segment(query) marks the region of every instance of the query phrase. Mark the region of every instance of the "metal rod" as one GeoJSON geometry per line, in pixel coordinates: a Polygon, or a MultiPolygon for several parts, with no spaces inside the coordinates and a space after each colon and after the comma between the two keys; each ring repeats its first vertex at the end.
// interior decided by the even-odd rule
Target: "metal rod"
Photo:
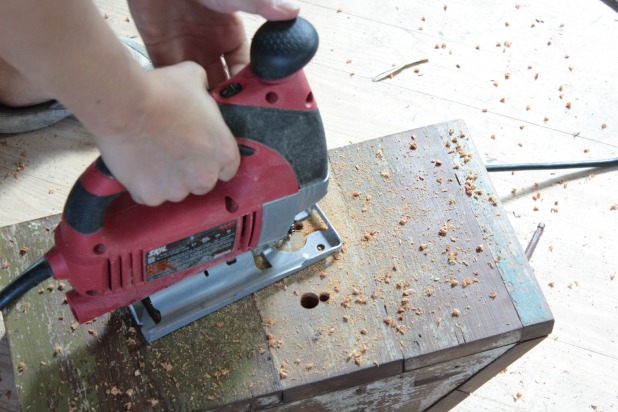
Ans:
{"type": "Polygon", "coordinates": [[[545,227],[545,224],[541,222],[541,223],[538,224],[537,228],[532,237],[528,245],[525,250],[525,254],[528,260],[530,260],[535,249],[539,241],[545,227]]]}

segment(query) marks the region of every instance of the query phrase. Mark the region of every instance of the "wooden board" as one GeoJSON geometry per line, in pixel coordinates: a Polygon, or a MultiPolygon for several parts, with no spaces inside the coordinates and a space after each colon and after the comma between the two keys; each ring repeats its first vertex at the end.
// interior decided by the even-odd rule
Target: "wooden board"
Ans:
{"type": "MultiPolygon", "coordinates": [[[[520,341],[547,336],[554,321],[484,170],[463,121],[451,121],[329,151],[331,178],[329,193],[320,204],[345,241],[342,252],[157,341],[146,345],[125,311],[117,311],[80,326],[73,321],[61,291],[68,286],[53,280],[28,293],[5,317],[21,407],[35,410],[75,408],[79,410],[98,404],[110,410],[130,405],[140,410],[207,409],[224,406],[234,410],[264,409],[275,407],[310,409],[319,405],[350,405],[349,392],[367,395],[354,398],[355,405],[377,406],[387,404],[426,409],[495,361],[520,341]],[[306,292],[326,296],[315,308],[303,308],[300,300],[306,292]],[[375,390],[383,390],[390,395],[377,399],[375,390]]],[[[5,256],[6,268],[0,274],[3,284],[49,248],[57,216],[4,228],[0,233],[0,256],[5,256]]],[[[480,379],[487,380],[493,375],[486,372],[480,379]]]]}

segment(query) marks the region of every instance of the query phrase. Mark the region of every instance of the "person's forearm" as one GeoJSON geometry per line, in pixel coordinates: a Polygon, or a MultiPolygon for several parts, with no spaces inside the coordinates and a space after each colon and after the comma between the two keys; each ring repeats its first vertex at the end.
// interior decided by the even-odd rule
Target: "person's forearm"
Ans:
{"type": "Polygon", "coordinates": [[[143,74],[139,66],[131,57],[102,18],[93,3],[87,0],[66,0],[54,1],[19,0],[19,1],[0,1],[0,54],[23,74],[72,110],[92,132],[115,136],[130,120],[126,108],[137,109],[143,89],[143,74]]]}

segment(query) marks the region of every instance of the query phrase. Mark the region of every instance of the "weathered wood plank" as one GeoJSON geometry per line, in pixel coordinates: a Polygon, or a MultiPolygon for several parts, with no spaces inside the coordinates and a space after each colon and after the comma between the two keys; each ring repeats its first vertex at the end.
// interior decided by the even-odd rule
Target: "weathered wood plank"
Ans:
{"type": "MultiPolygon", "coordinates": [[[[486,234],[505,230],[507,219],[496,212],[494,202],[468,196],[453,162],[462,156],[448,147],[467,137],[464,123],[456,121],[410,131],[330,151],[331,187],[321,205],[346,242],[343,251],[313,266],[149,345],[140,339],[126,312],[116,311],[82,327],[72,323],[68,307],[64,305],[60,282],[51,281],[39,291],[32,291],[6,314],[21,405],[33,408],[83,408],[99,404],[113,410],[129,403],[137,408],[209,409],[222,406],[239,410],[277,406],[302,406],[304,401],[365,385],[393,382],[402,374],[415,377],[414,387],[421,391],[415,407],[425,408],[446,395],[517,342],[523,327],[504,280],[510,276],[500,264],[505,250],[492,248],[486,234]],[[320,298],[310,309],[302,301],[309,292],[320,298]],[[475,209],[474,203],[492,203],[489,209],[475,209]]],[[[52,230],[58,216],[0,230],[0,255],[8,257],[9,267],[0,274],[4,283],[51,246],[52,230]]],[[[509,241],[507,253],[519,259],[524,252],[517,242],[509,241]]],[[[484,176],[483,166],[470,162],[464,165],[477,175],[484,176]]],[[[474,157],[471,142],[459,149],[474,157]]],[[[529,299],[544,299],[539,292],[529,299]]]]}
{"type": "MultiPolygon", "coordinates": [[[[464,127],[454,128],[460,134],[455,143],[452,138],[449,145],[453,146],[453,162],[456,168],[458,180],[468,192],[470,199],[469,204],[483,233],[487,247],[491,252],[516,309],[521,322],[524,328],[521,340],[525,340],[548,335],[553,327],[553,316],[544,298],[527,259],[521,251],[521,246],[517,244],[516,237],[509,220],[500,218],[506,215],[498,200],[497,195],[487,173],[478,173],[484,167],[464,127]]],[[[442,126],[444,134],[449,132],[442,126]]],[[[490,267],[495,264],[489,261],[490,267]]]]}
{"type": "Polygon", "coordinates": [[[521,342],[510,348],[509,350],[463,384],[457,389],[469,394],[475,391],[482,385],[488,381],[494,376],[504,370],[507,366],[511,364],[537,345],[543,341],[546,337],[541,337],[532,340],[521,342]]]}
{"type": "Polygon", "coordinates": [[[422,366],[425,358],[435,362],[433,353],[446,349],[450,359],[519,341],[521,325],[490,250],[482,250],[484,235],[469,204],[469,200],[454,174],[451,161],[443,142],[450,129],[457,130],[457,136],[465,127],[460,121],[406,132],[373,141],[371,145],[360,145],[334,150],[342,155],[333,158],[336,182],[351,201],[351,215],[362,236],[349,241],[359,244],[370,265],[366,268],[374,278],[379,296],[383,296],[387,318],[404,352],[407,370],[422,366]],[[453,352],[454,346],[471,352],[453,352]]]}
{"type": "MultiPolygon", "coordinates": [[[[174,409],[202,409],[219,404],[231,404],[248,409],[253,398],[279,391],[262,325],[251,296],[152,344],[147,344],[139,335],[125,311],[117,311],[98,318],[94,322],[78,326],[73,322],[69,309],[64,303],[61,282],[51,281],[25,295],[15,306],[7,311],[6,320],[21,407],[36,410],[79,409],[105,405],[108,410],[123,409],[128,403],[136,408],[174,409]]],[[[3,285],[36,257],[43,255],[52,244],[51,231],[58,220],[58,216],[0,230],[0,254],[10,266],[0,272],[3,285]],[[24,246],[30,248],[26,254],[18,252],[24,246]]]]}
{"type": "Polygon", "coordinates": [[[397,411],[424,411],[441,398],[442,394],[449,393],[460,384],[510,348],[513,345],[503,347],[449,361],[418,370],[401,374],[377,381],[317,396],[310,399],[301,400],[281,406],[276,410],[285,411],[340,411],[344,412],[361,410],[376,411],[380,410],[397,411]]]}
{"type": "MultiPolygon", "coordinates": [[[[403,369],[401,352],[389,329],[384,324],[384,305],[379,296],[373,295],[375,284],[368,267],[371,263],[371,258],[364,254],[357,240],[363,235],[350,212],[350,202],[356,200],[340,188],[338,174],[332,177],[328,195],[320,202],[329,219],[345,240],[342,252],[321,262],[302,272],[256,294],[257,305],[263,319],[269,319],[267,332],[271,334],[276,342],[273,354],[276,369],[281,371],[284,403],[291,402],[367,382],[381,379],[401,373],[403,369]],[[308,309],[301,307],[301,299],[307,292],[329,297],[314,308],[308,309]],[[284,292],[276,291],[284,287],[284,292]]],[[[331,171],[336,171],[340,165],[332,162],[341,156],[340,150],[330,151],[331,171]]]]}

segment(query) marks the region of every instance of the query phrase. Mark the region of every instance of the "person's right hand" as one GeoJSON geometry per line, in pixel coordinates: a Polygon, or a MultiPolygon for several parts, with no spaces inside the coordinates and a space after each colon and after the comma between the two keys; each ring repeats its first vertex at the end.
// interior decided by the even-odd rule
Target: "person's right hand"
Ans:
{"type": "Polygon", "coordinates": [[[95,133],[95,140],[105,162],[114,175],[126,188],[136,202],[152,206],[158,205],[167,200],[180,201],[190,193],[198,195],[204,194],[211,190],[219,179],[227,181],[235,175],[240,162],[237,143],[223,120],[215,102],[205,90],[206,76],[203,68],[192,62],[185,62],[143,73],[144,81],[143,96],[127,115],[127,127],[114,134],[95,133]]]}

